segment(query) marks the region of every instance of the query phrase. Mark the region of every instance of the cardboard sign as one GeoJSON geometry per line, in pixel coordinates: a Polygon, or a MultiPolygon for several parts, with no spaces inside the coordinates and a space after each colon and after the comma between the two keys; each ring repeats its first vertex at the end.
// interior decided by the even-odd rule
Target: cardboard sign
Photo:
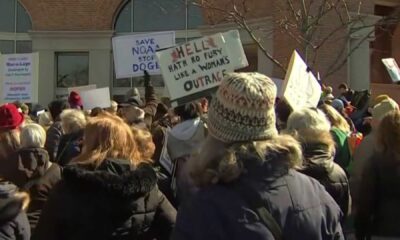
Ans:
{"type": "Polygon", "coordinates": [[[169,48],[175,45],[175,32],[155,32],[153,33],[139,34],[115,37],[112,39],[115,68],[116,77],[117,79],[130,77],[143,76],[143,72],[144,70],[148,71],[150,75],[160,74],[160,68],[156,56],[156,51],[160,49],[169,48]]]}
{"type": "Polygon", "coordinates": [[[322,92],[321,87],[317,80],[311,71],[308,71],[308,67],[299,54],[294,50],[289,66],[283,85],[282,90],[282,95],[293,109],[300,109],[304,107],[317,107],[322,92]]]}
{"type": "Polygon", "coordinates": [[[95,84],[93,84],[91,85],[82,86],[78,87],[74,87],[68,88],[68,94],[69,94],[73,91],[77,92],[78,93],[85,91],[92,90],[97,88],[97,85],[95,84]]]}
{"type": "Polygon", "coordinates": [[[110,90],[107,86],[106,88],[102,88],[84,91],[80,92],[80,95],[82,100],[83,108],[86,110],[90,110],[96,107],[105,108],[107,108],[111,106],[110,90]]]}
{"type": "Polygon", "coordinates": [[[382,59],[382,61],[386,68],[393,82],[397,82],[400,81],[400,70],[396,61],[394,58],[389,58],[385,59],[382,59]]]}
{"type": "Polygon", "coordinates": [[[29,54],[16,54],[0,55],[0,59],[1,65],[0,69],[1,89],[1,101],[2,103],[18,101],[26,103],[34,103],[38,102],[38,69],[39,57],[38,53],[33,53],[29,54]]]}
{"type": "Polygon", "coordinates": [[[163,77],[170,96],[171,101],[174,106],[186,103],[202,97],[209,94],[210,89],[215,89],[220,83],[226,73],[232,72],[236,69],[246,67],[248,63],[240,40],[239,31],[231,31],[224,34],[219,33],[214,35],[194,40],[173,48],[158,52],[157,53],[163,77]]]}

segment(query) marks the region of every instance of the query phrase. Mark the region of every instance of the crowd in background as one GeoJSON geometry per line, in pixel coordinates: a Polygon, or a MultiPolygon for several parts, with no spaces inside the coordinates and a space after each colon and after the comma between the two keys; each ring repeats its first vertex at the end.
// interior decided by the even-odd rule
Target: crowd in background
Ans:
{"type": "Polygon", "coordinates": [[[145,97],[141,97],[137,88],[127,92],[126,101],[121,103],[112,102],[109,108],[84,109],[79,93],[72,91],[67,100],[55,100],[45,108],[39,105],[30,106],[17,102],[0,105],[0,239],[70,240],[89,239],[188,239],[192,240],[215,239],[302,239],[306,240],[329,239],[400,239],[400,148],[400,115],[398,103],[385,94],[372,99],[368,92],[354,92],[345,83],[339,86],[340,95],[334,96],[332,87],[323,85],[321,99],[317,107],[294,109],[283,99],[278,99],[276,85],[267,76],[257,73],[231,73],[226,76],[215,94],[174,108],[156,97],[149,74],[145,73],[145,97]]]}

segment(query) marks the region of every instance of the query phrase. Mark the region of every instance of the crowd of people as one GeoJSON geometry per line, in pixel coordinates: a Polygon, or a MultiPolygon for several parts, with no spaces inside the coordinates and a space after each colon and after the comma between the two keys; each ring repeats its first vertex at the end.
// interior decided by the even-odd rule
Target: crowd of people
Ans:
{"type": "Polygon", "coordinates": [[[231,73],[226,75],[215,94],[174,108],[156,97],[149,74],[145,73],[145,95],[142,99],[136,88],[131,90],[123,103],[112,102],[109,108],[83,109],[79,93],[72,92],[67,100],[55,100],[45,108],[16,102],[0,105],[0,239],[41,240],[118,239],[231,240],[238,239],[261,240],[302,239],[306,240],[377,239],[400,239],[400,147],[400,113],[398,104],[386,94],[369,100],[341,84],[336,98],[332,87],[324,86],[320,102],[316,107],[293,108],[283,99],[278,99],[276,86],[270,78],[258,73],[231,73]]]}

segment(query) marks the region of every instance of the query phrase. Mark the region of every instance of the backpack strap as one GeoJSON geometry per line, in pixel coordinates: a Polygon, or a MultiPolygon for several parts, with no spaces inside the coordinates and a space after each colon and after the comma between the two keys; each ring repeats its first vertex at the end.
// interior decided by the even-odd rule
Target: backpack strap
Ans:
{"type": "Polygon", "coordinates": [[[275,240],[283,240],[283,234],[280,226],[271,214],[269,210],[267,209],[266,204],[262,199],[255,189],[248,185],[243,185],[240,183],[234,183],[231,188],[246,202],[252,211],[256,213],[260,220],[268,229],[273,235],[275,240]]]}

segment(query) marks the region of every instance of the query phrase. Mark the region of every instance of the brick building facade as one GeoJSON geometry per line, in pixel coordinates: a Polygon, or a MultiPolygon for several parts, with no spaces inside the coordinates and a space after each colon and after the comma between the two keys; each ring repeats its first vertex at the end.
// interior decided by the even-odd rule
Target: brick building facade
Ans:
{"type": "MultiPolygon", "coordinates": [[[[114,80],[111,40],[112,36],[132,32],[141,32],[163,30],[176,30],[177,42],[216,32],[238,28],[235,24],[224,20],[223,15],[205,9],[186,8],[182,0],[135,0],[133,6],[131,0],[17,0],[3,0],[0,5],[13,2],[16,10],[15,21],[16,27],[24,10],[30,21],[28,29],[21,31],[14,28],[14,32],[3,29],[0,23],[0,50],[4,53],[33,51],[40,53],[40,63],[39,102],[45,104],[59,95],[64,95],[68,85],[95,84],[99,87],[110,86],[113,95],[121,97],[131,86],[136,85],[136,81],[130,79],[114,80]],[[75,78],[82,79],[82,82],[63,82],[62,78],[70,71],[71,62],[88,66],[74,72],[75,78]],[[6,46],[12,46],[5,41],[13,41],[14,45],[12,51],[6,46]],[[17,46],[27,43],[26,49],[17,46]]],[[[375,39],[369,39],[358,46],[358,42],[365,32],[360,32],[356,35],[330,42],[322,47],[318,52],[318,58],[314,70],[322,73],[327,71],[334,60],[331,56],[345,48],[351,48],[351,44],[357,44],[357,49],[342,68],[322,80],[331,85],[336,86],[342,82],[347,82],[356,89],[368,88],[370,81],[388,83],[387,73],[379,61],[381,56],[395,56],[400,62],[400,47],[396,43],[400,36],[400,28],[391,25],[392,34],[384,36],[380,35],[375,39]]],[[[299,45],[284,31],[278,27],[279,22],[287,15],[280,4],[287,1],[275,0],[247,0],[245,13],[248,24],[259,31],[263,46],[277,59],[286,65],[293,50],[298,49],[304,53],[299,45]]],[[[245,50],[250,63],[248,71],[259,71],[277,78],[283,78],[283,72],[267,58],[254,43],[248,34],[242,31],[241,35],[245,50]]],[[[389,14],[398,2],[394,0],[364,0],[362,6],[349,6],[350,12],[359,11],[370,22],[376,21],[375,12],[379,15],[389,14]]],[[[326,28],[320,31],[328,31],[336,26],[337,18],[328,16],[324,21],[326,28]]],[[[217,0],[216,5],[229,9],[231,0],[217,0]]],[[[160,94],[162,94],[162,83],[159,83],[160,94]]]]}

